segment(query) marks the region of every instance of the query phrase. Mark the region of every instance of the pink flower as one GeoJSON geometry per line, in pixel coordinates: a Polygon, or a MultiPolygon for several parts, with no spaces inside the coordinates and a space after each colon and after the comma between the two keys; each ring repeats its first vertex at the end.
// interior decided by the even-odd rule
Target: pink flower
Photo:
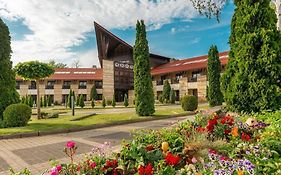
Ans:
{"type": "Polygon", "coordinates": [[[76,144],[74,141],[68,141],[66,145],[68,149],[69,148],[74,148],[76,144]]]}
{"type": "Polygon", "coordinates": [[[57,171],[53,171],[49,174],[52,175],[59,175],[57,171]]]}
{"type": "Polygon", "coordinates": [[[93,161],[90,165],[91,168],[95,168],[96,167],[96,163],[94,162],[93,161]]]}
{"type": "Polygon", "coordinates": [[[191,159],[192,163],[197,163],[197,159],[194,157],[191,159]]]}
{"type": "Polygon", "coordinates": [[[56,169],[59,173],[62,169],[62,166],[61,165],[57,165],[56,168],[56,169]]]}

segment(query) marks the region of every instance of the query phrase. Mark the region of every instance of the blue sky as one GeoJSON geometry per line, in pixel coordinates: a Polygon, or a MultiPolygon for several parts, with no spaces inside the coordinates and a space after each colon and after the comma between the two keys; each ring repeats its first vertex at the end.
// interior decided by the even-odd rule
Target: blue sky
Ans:
{"type": "Polygon", "coordinates": [[[105,27],[113,33],[133,46],[135,38],[135,31],[134,27],[136,19],[144,19],[147,25],[147,33],[150,49],[152,53],[179,59],[207,54],[210,45],[217,44],[219,51],[225,51],[229,50],[228,39],[230,32],[230,24],[234,9],[234,5],[231,3],[225,5],[222,12],[219,23],[214,19],[208,19],[204,16],[200,16],[192,7],[192,5],[184,0],[168,0],[156,1],[142,0],[138,1],[132,0],[120,0],[102,1],[93,0],[88,4],[73,0],[76,4],[77,8],[73,8],[73,4],[60,1],[51,0],[40,3],[40,2],[35,3],[27,0],[18,1],[22,3],[12,3],[8,0],[0,0],[0,16],[6,23],[9,27],[12,38],[12,48],[13,50],[12,59],[15,64],[19,62],[33,60],[37,59],[43,61],[53,60],[71,65],[75,60],[79,60],[82,67],[89,67],[94,64],[99,65],[97,56],[96,41],[94,30],[93,21],[97,21],[101,25],[105,27]],[[118,12],[120,1],[124,4],[118,12]]]}

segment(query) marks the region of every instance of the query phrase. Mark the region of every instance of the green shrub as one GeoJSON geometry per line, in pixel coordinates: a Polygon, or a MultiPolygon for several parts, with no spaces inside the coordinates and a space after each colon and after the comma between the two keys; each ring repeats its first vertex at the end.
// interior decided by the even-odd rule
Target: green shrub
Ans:
{"type": "Polygon", "coordinates": [[[162,94],[160,95],[159,96],[159,101],[160,103],[164,103],[164,98],[162,94]]]}
{"type": "Polygon", "coordinates": [[[104,109],[106,106],[106,100],[103,96],[102,105],[104,109]]]}
{"type": "Polygon", "coordinates": [[[93,100],[91,100],[91,107],[94,108],[95,106],[95,101],[93,100]]]}
{"type": "Polygon", "coordinates": [[[106,102],[108,106],[112,105],[112,100],[106,100],[106,102]]]}
{"type": "Polygon", "coordinates": [[[181,100],[181,105],[184,111],[195,111],[197,109],[198,105],[198,100],[196,96],[191,96],[188,95],[184,96],[181,100]]]}
{"type": "Polygon", "coordinates": [[[175,95],[175,91],[172,89],[170,92],[170,102],[171,104],[175,104],[176,99],[175,95]]]}
{"type": "Polygon", "coordinates": [[[9,106],[8,106],[5,110],[3,114],[3,119],[4,127],[13,127],[26,126],[31,117],[32,111],[30,107],[24,104],[13,104],[9,106]]]}
{"type": "Polygon", "coordinates": [[[116,102],[114,94],[113,96],[112,103],[112,107],[115,107],[116,106],[116,102]]]}
{"type": "Polygon", "coordinates": [[[46,117],[49,118],[58,118],[59,116],[59,112],[55,112],[50,114],[46,117]]]}
{"type": "Polygon", "coordinates": [[[124,99],[124,106],[127,107],[128,107],[129,103],[128,102],[128,98],[127,94],[125,94],[124,99]]]}
{"type": "Polygon", "coordinates": [[[82,108],[84,108],[85,104],[84,102],[84,98],[83,95],[80,95],[80,98],[76,100],[79,100],[79,106],[82,108]]]}

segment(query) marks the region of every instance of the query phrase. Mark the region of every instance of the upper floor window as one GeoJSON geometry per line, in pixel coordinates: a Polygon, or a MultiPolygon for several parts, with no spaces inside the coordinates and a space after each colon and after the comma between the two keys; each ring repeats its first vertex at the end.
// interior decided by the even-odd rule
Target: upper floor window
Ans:
{"type": "Polygon", "coordinates": [[[71,83],[71,81],[64,81],[62,87],[62,89],[70,89],[71,83]]]}
{"type": "Polygon", "coordinates": [[[87,87],[87,81],[80,81],[79,84],[79,89],[86,89],[87,87]]]}
{"type": "Polygon", "coordinates": [[[102,81],[95,81],[95,86],[97,89],[101,89],[102,87],[102,81]]]}
{"type": "Polygon", "coordinates": [[[35,81],[31,81],[31,84],[29,85],[29,89],[36,89],[36,82],[35,81]]]}
{"type": "Polygon", "coordinates": [[[54,87],[55,81],[48,81],[46,86],[45,89],[54,89],[54,87]]]}

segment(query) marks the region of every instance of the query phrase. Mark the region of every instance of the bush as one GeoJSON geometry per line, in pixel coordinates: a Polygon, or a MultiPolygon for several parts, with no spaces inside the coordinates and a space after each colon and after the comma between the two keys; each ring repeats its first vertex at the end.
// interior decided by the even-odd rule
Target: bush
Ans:
{"type": "Polygon", "coordinates": [[[76,100],[79,100],[79,106],[82,108],[84,108],[85,104],[84,102],[84,98],[82,94],[81,94],[79,99],[76,100]]]}
{"type": "Polygon", "coordinates": [[[164,98],[162,94],[159,96],[159,101],[160,103],[164,103],[164,98]]]}
{"type": "Polygon", "coordinates": [[[46,117],[49,118],[58,118],[59,116],[59,112],[55,112],[50,114],[46,117]]]}
{"type": "Polygon", "coordinates": [[[108,106],[112,105],[112,100],[106,100],[106,102],[108,106]]]}
{"type": "Polygon", "coordinates": [[[13,104],[9,106],[5,109],[5,110],[3,114],[3,119],[4,127],[15,127],[26,126],[31,117],[32,111],[30,107],[24,104],[13,104]]]}
{"type": "Polygon", "coordinates": [[[116,102],[114,94],[113,96],[112,103],[112,107],[115,107],[116,106],[116,102]]]}
{"type": "Polygon", "coordinates": [[[129,103],[128,104],[128,99],[127,94],[125,94],[124,99],[124,106],[127,107],[128,107],[129,103]]]}
{"type": "Polygon", "coordinates": [[[198,105],[198,100],[196,96],[191,96],[188,95],[184,96],[181,100],[181,105],[184,111],[195,111],[197,109],[198,105]]]}
{"type": "Polygon", "coordinates": [[[93,100],[91,100],[91,107],[94,108],[95,106],[95,101],[93,100]]]}
{"type": "Polygon", "coordinates": [[[106,106],[106,100],[103,96],[102,105],[104,109],[106,106]]]}

